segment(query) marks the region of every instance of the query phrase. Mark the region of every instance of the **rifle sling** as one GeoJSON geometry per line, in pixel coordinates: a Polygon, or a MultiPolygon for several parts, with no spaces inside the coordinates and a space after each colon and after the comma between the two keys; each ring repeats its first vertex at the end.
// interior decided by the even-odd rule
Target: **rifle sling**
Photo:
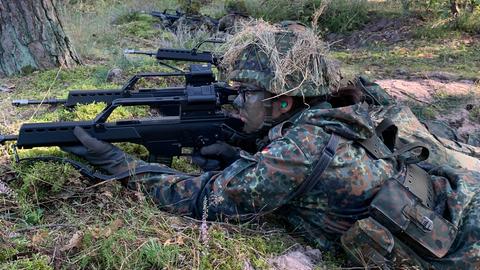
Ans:
{"type": "Polygon", "coordinates": [[[316,186],[320,180],[322,174],[328,166],[334,157],[338,146],[339,140],[339,136],[334,133],[332,133],[328,142],[323,149],[320,155],[320,157],[311,173],[291,196],[290,200],[298,198],[309,192],[312,188],[316,186]]]}
{"type": "Polygon", "coordinates": [[[17,161],[19,162],[46,162],[67,163],[69,164],[90,180],[94,182],[102,181],[121,180],[133,176],[140,174],[149,173],[177,174],[188,175],[186,174],[167,167],[162,167],[157,165],[153,165],[149,164],[136,167],[134,169],[125,171],[121,173],[112,175],[103,174],[92,170],[89,167],[82,163],[68,158],[64,158],[52,156],[43,156],[39,157],[22,158],[17,161]]]}

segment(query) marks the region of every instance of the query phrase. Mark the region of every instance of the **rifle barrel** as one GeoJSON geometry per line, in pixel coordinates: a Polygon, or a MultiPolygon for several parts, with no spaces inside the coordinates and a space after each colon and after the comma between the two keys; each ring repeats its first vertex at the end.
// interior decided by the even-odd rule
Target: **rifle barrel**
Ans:
{"type": "Polygon", "coordinates": [[[144,55],[155,56],[156,54],[156,52],[150,52],[140,51],[132,49],[125,49],[124,52],[124,54],[139,54],[144,55]]]}
{"type": "Polygon", "coordinates": [[[5,143],[7,141],[14,141],[18,139],[18,135],[1,135],[0,133],[0,145],[5,143]]]}
{"type": "Polygon", "coordinates": [[[43,104],[48,105],[53,105],[64,104],[68,101],[65,99],[50,98],[50,99],[39,100],[21,99],[13,100],[11,104],[18,107],[22,106],[33,105],[43,104]]]}

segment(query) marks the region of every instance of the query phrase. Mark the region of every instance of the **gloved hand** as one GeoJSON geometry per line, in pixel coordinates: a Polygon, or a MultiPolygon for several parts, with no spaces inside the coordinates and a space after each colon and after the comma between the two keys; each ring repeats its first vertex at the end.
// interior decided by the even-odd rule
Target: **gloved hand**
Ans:
{"type": "Polygon", "coordinates": [[[228,166],[238,159],[240,158],[239,149],[236,148],[224,142],[218,142],[211,145],[200,148],[200,153],[195,154],[192,156],[192,160],[195,164],[199,166],[205,171],[221,170],[228,166]]]}
{"type": "Polygon", "coordinates": [[[145,162],[127,154],[117,147],[109,143],[101,141],[91,136],[81,127],[77,126],[73,132],[76,137],[81,143],[81,145],[73,146],[61,147],[62,150],[70,153],[85,159],[93,165],[101,168],[111,174],[118,174],[133,169],[145,162]]]}

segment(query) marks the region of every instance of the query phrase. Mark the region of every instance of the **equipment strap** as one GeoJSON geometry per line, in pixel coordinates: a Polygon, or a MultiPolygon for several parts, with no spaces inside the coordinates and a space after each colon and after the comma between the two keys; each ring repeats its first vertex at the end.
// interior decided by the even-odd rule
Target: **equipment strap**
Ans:
{"type": "Polygon", "coordinates": [[[186,175],[186,174],[172,169],[167,167],[163,167],[158,165],[152,165],[150,164],[138,166],[130,170],[124,171],[124,172],[112,175],[103,174],[92,170],[87,166],[77,161],[71,159],[52,156],[43,156],[39,157],[34,157],[18,159],[17,162],[48,162],[63,163],[67,163],[79,171],[82,175],[86,177],[93,182],[105,181],[110,180],[121,180],[131,176],[147,173],[179,174],[186,175]]]}
{"type": "Polygon", "coordinates": [[[398,128],[390,119],[386,118],[380,123],[379,123],[375,130],[378,137],[379,136],[383,142],[389,149],[389,150],[393,152],[397,143],[398,133],[398,128]]]}
{"type": "Polygon", "coordinates": [[[320,157],[315,166],[312,172],[291,196],[290,200],[298,198],[309,192],[312,188],[316,186],[319,181],[322,174],[328,166],[334,157],[338,146],[339,140],[339,136],[334,133],[332,133],[328,142],[323,149],[320,155],[320,157]]]}
{"type": "Polygon", "coordinates": [[[357,141],[362,147],[376,159],[394,159],[398,161],[401,166],[405,165],[406,167],[403,179],[396,179],[401,183],[421,200],[423,204],[429,208],[433,207],[434,195],[433,187],[428,173],[415,164],[429,158],[429,150],[424,144],[418,143],[411,143],[395,148],[396,144],[388,146],[386,145],[385,140],[391,143],[396,141],[396,133],[397,129],[391,120],[385,119],[376,127],[376,134],[365,140],[357,141]],[[409,154],[409,156],[405,158],[405,154],[409,154]],[[389,135],[395,137],[391,138],[388,138],[389,135]],[[379,137],[382,136],[383,140],[379,137]]]}
{"type": "Polygon", "coordinates": [[[390,119],[385,119],[376,127],[376,134],[365,140],[356,141],[373,156],[377,159],[386,159],[393,158],[398,159],[403,155],[408,153],[412,154],[409,157],[400,159],[406,164],[415,164],[419,162],[424,161],[429,158],[429,150],[426,145],[419,143],[409,143],[396,148],[396,138],[397,128],[390,119]],[[414,150],[420,150],[419,155],[413,155],[414,150]],[[384,142],[387,141],[388,145],[384,142]]]}

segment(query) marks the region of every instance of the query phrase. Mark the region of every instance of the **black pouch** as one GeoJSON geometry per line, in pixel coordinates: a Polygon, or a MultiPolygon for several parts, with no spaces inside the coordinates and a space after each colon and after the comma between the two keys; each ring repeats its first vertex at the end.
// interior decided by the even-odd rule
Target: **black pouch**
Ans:
{"type": "Polygon", "coordinates": [[[399,182],[393,178],[384,183],[382,187],[373,200],[370,207],[370,215],[387,228],[397,237],[421,255],[430,256],[441,258],[447,253],[453,242],[457,233],[457,228],[451,223],[436,213],[424,206],[414,194],[399,182]]]}

